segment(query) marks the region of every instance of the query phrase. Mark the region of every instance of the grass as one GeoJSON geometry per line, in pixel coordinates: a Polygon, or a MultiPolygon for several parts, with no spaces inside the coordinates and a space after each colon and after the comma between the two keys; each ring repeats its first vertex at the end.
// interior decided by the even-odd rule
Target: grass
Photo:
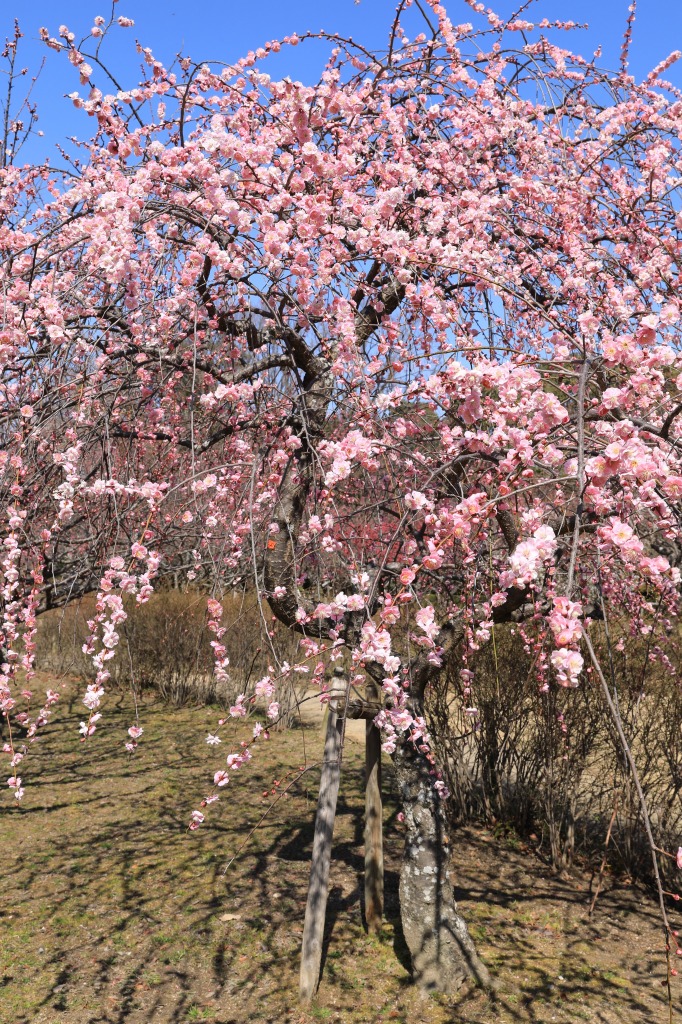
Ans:
{"type": "MultiPolygon", "coordinates": [[[[308,877],[317,777],[314,767],[275,806],[228,869],[224,870],[272,800],[261,795],[295,766],[316,761],[323,741],[318,727],[276,735],[234,779],[199,831],[190,834],[186,824],[228,748],[209,748],[202,739],[216,724],[212,709],[171,710],[157,703],[141,707],[144,737],[134,758],[123,750],[125,730],[133,719],[129,697],[110,697],[100,731],[85,745],[77,741],[80,687],[74,683],[39,744],[22,765],[27,792],[22,808],[0,804],[0,852],[5,871],[0,952],[0,1024],[184,1024],[204,1020],[219,1024],[374,1024],[387,1021],[414,1024],[539,1024],[590,1020],[605,1024],[666,1021],[659,928],[651,899],[632,886],[604,892],[589,920],[590,878],[553,876],[520,841],[512,846],[483,831],[463,830],[455,837],[453,866],[462,910],[501,990],[494,1006],[480,991],[464,990],[453,1000],[423,997],[411,984],[398,918],[397,884],[402,838],[386,764],[386,923],[380,936],[367,936],[362,925],[362,747],[351,741],[346,752],[336,831],[322,984],[315,1005],[304,1011],[297,1002],[298,960],[308,877]]],[[[235,742],[247,733],[243,725],[236,727],[235,742]]]]}

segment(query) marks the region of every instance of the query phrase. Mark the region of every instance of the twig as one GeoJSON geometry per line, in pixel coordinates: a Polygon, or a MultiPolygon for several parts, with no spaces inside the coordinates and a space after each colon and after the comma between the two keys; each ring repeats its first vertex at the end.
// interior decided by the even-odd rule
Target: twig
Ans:
{"type": "Polygon", "coordinates": [[[314,768],[319,766],[321,762],[316,762],[308,765],[300,771],[292,781],[283,789],[279,790],[276,798],[265,811],[256,823],[247,834],[244,840],[230,859],[223,867],[222,874],[226,875],[230,867],[248,844],[255,832],[261,825],[283,796],[309,771],[314,768]]]}
{"type": "Polygon", "coordinates": [[[591,918],[600,892],[603,879],[603,874],[607,858],[607,850],[610,840],[613,826],[616,819],[618,808],[618,796],[616,800],[606,835],[604,852],[599,871],[597,887],[592,901],[589,910],[588,916],[591,918]]]}
{"type": "Polygon", "coordinates": [[[566,596],[570,599],[571,597],[579,543],[581,522],[583,510],[583,493],[585,486],[585,456],[584,433],[584,405],[586,381],[590,363],[590,359],[586,357],[581,370],[578,388],[577,403],[577,467],[578,501],[575,516],[573,537],[566,591],[566,596]]]}

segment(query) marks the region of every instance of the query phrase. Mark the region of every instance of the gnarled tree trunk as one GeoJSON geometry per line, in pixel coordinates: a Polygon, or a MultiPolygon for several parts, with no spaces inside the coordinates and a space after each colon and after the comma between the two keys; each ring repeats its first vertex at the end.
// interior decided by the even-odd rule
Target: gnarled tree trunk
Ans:
{"type": "Polygon", "coordinates": [[[455,991],[469,978],[488,990],[493,986],[488,971],[479,958],[464,921],[458,912],[449,871],[449,835],[442,801],[434,787],[428,760],[405,736],[398,744],[394,757],[395,771],[405,817],[406,835],[399,890],[401,919],[404,936],[412,958],[414,980],[426,990],[449,993],[455,991]]]}

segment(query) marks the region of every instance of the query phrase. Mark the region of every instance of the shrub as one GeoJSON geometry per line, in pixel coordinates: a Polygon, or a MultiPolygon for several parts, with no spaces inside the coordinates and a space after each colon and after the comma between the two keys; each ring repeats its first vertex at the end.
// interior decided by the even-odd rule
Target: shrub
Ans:
{"type": "MultiPolygon", "coordinates": [[[[598,682],[588,670],[577,690],[554,688],[545,693],[538,692],[533,657],[517,627],[496,627],[494,638],[482,647],[471,667],[474,672],[471,697],[464,703],[459,680],[460,664],[451,663],[441,685],[433,688],[428,697],[429,724],[451,794],[451,811],[455,820],[508,824],[526,836],[535,832],[550,861],[558,868],[567,868],[575,857],[601,859],[609,822],[614,815],[608,855],[613,866],[640,877],[650,877],[651,859],[642,824],[638,798],[598,682]]],[[[682,691],[675,675],[654,661],[648,643],[640,637],[629,637],[623,629],[611,646],[612,681],[625,730],[639,766],[640,778],[660,846],[669,850],[677,848],[682,830],[682,691]]],[[[609,666],[609,651],[602,625],[592,627],[601,662],[609,666]]],[[[673,871],[672,862],[662,857],[664,876],[673,871]]]]}
{"type": "MultiPolygon", "coordinates": [[[[121,641],[115,657],[109,664],[111,686],[154,691],[164,700],[176,706],[192,703],[215,703],[224,708],[234,703],[238,693],[251,693],[258,678],[266,673],[269,665],[286,660],[293,661],[296,639],[284,627],[263,622],[255,596],[245,592],[234,593],[223,601],[226,644],[230,659],[230,681],[222,684],[217,683],[213,674],[213,654],[210,644],[211,636],[206,627],[206,595],[196,591],[168,589],[154,594],[146,604],[126,603],[128,618],[121,628],[121,641]]],[[[37,659],[39,667],[57,674],[73,674],[87,680],[95,677],[92,659],[81,650],[88,633],[87,621],[94,609],[94,595],[89,596],[43,615],[39,622],[37,659]]],[[[296,695],[292,683],[279,697],[287,722],[295,715],[296,695]]]]}

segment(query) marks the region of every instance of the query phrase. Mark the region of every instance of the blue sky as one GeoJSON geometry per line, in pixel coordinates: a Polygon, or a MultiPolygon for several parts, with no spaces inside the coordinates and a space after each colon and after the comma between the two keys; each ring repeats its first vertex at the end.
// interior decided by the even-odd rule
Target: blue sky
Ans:
{"type": "MultiPolygon", "coordinates": [[[[148,46],[166,63],[180,50],[196,59],[232,61],[267,40],[291,33],[324,29],[350,36],[370,47],[383,47],[395,8],[395,0],[250,0],[206,0],[192,4],[185,0],[119,0],[115,13],[135,19],[135,28],[116,31],[107,43],[108,62],[126,86],[136,82],[135,39],[148,46]]],[[[0,0],[0,36],[11,34],[14,17],[18,17],[25,37],[22,41],[21,63],[35,70],[43,58],[47,59],[35,91],[44,138],[35,140],[23,151],[23,158],[33,160],[54,152],[55,142],[70,135],[88,136],[90,126],[86,117],[75,110],[63,94],[79,88],[77,77],[64,58],[40,44],[37,30],[43,25],[55,36],[60,24],[65,24],[80,37],[88,32],[95,15],[108,16],[112,4],[104,0],[0,0]]],[[[617,67],[629,0],[538,0],[524,16],[530,20],[544,17],[590,23],[590,30],[559,34],[561,43],[568,48],[590,55],[599,44],[603,46],[602,66],[617,67]]],[[[682,47],[682,3],[671,0],[642,0],[634,27],[630,71],[639,78],[671,51],[682,47]]],[[[325,51],[321,44],[287,48],[267,65],[269,73],[314,82],[323,64],[325,51]]],[[[460,0],[445,0],[449,14],[455,22],[473,20],[472,11],[460,0]]],[[[490,6],[506,16],[519,5],[508,0],[492,0],[490,6]]],[[[682,88],[682,61],[670,73],[670,78],[682,88]]]]}

